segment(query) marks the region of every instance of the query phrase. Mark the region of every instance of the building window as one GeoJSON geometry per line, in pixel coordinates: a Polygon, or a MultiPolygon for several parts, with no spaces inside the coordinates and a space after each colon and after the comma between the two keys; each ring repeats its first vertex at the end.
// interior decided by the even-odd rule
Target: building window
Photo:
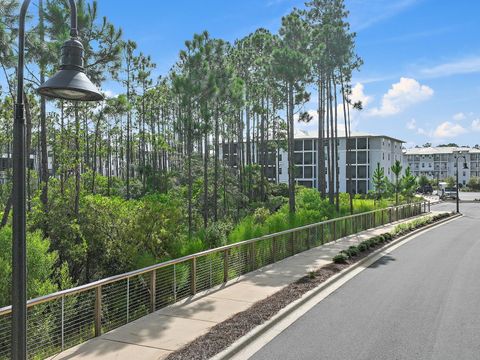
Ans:
{"type": "Polygon", "coordinates": [[[360,151],[358,152],[357,153],[357,163],[360,164],[366,164],[368,162],[367,159],[367,152],[365,151],[360,151]]]}
{"type": "Polygon", "coordinates": [[[365,149],[369,148],[367,146],[367,138],[358,138],[357,141],[357,148],[360,149],[365,149]]]}
{"type": "Polygon", "coordinates": [[[301,164],[303,164],[303,153],[295,153],[294,156],[294,162],[296,165],[301,164]]]}
{"type": "Polygon", "coordinates": [[[279,153],[278,158],[279,161],[282,161],[282,153],[279,153]]]}
{"type": "Polygon", "coordinates": [[[303,140],[295,140],[294,145],[294,150],[297,151],[302,151],[303,149],[303,140]]]}
{"type": "Polygon", "coordinates": [[[303,186],[308,188],[312,188],[313,186],[313,182],[311,181],[297,181],[298,185],[303,186]]]}
{"type": "Polygon", "coordinates": [[[356,149],[356,140],[354,139],[348,139],[348,148],[351,149],[356,149]]]}
{"type": "Polygon", "coordinates": [[[303,167],[299,166],[295,166],[295,177],[298,178],[303,178],[303,167]]]}
{"type": "Polygon", "coordinates": [[[357,163],[356,162],[356,153],[354,152],[348,152],[347,155],[348,155],[347,158],[348,163],[353,164],[357,163]]]}
{"type": "Polygon", "coordinates": [[[312,140],[305,140],[304,143],[304,150],[311,150],[313,149],[312,140]]]}
{"type": "Polygon", "coordinates": [[[307,153],[304,153],[304,164],[313,164],[313,153],[309,152],[305,152],[307,153]]]}
{"type": "Polygon", "coordinates": [[[313,178],[313,167],[311,166],[305,166],[304,169],[304,178],[313,178]]]}
{"type": "Polygon", "coordinates": [[[366,194],[367,192],[367,182],[366,180],[362,180],[357,182],[357,187],[358,193],[362,194],[366,194]]]}
{"type": "Polygon", "coordinates": [[[367,178],[367,166],[358,166],[357,171],[357,177],[360,178],[367,178]]]}
{"type": "Polygon", "coordinates": [[[356,178],[356,167],[354,166],[350,166],[348,167],[347,168],[347,177],[350,178],[356,178]]]}
{"type": "Polygon", "coordinates": [[[282,173],[282,169],[280,166],[279,170],[278,174],[279,173],[280,176],[282,173]]]}
{"type": "Polygon", "coordinates": [[[382,160],[385,160],[385,153],[382,153],[382,160]]]}

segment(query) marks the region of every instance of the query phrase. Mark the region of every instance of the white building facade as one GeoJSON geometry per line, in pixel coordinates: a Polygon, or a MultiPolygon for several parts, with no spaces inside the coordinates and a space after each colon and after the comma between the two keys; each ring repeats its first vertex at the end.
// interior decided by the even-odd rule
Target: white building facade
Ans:
{"type": "MultiPolygon", "coordinates": [[[[388,136],[356,133],[349,138],[350,144],[350,157],[349,161],[352,178],[352,189],[354,193],[366,194],[369,190],[373,190],[372,177],[378,163],[383,168],[388,179],[393,180],[393,175],[390,169],[397,159],[402,161],[402,147],[403,141],[388,136]]],[[[319,179],[317,150],[318,138],[304,133],[296,133],[294,147],[295,179],[297,184],[311,188],[317,188],[319,179]]],[[[282,148],[269,153],[267,176],[271,182],[288,183],[288,152],[282,148]]],[[[349,177],[347,173],[347,164],[346,137],[340,137],[338,147],[340,191],[345,193],[348,189],[349,177]]],[[[255,144],[252,144],[253,163],[257,162],[258,155],[255,144]]],[[[224,146],[222,155],[225,160],[229,159],[228,148],[224,146]]],[[[233,158],[237,157],[237,143],[231,146],[233,158]]],[[[327,174],[327,155],[325,155],[325,166],[327,174]]]]}
{"type": "Polygon", "coordinates": [[[457,156],[465,156],[468,169],[463,169],[464,158],[459,159],[459,183],[463,185],[467,184],[471,177],[480,177],[480,149],[464,147],[429,147],[425,148],[414,148],[405,150],[403,158],[403,167],[410,167],[414,175],[419,176],[425,175],[430,179],[435,179],[441,181],[449,177],[456,177],[456,172],[457,156]]]}

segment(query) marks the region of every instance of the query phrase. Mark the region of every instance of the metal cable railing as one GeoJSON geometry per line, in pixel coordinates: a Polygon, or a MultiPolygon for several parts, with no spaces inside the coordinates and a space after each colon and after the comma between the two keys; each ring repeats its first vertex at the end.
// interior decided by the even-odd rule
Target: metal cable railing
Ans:
{"type": "MultiPolygon", "coordinates": [[[[376,210],[308,225],[205,251],[165,262],[138,270],[104,279],[85,285],[51,294],[28,301],[28,326],[27,343],[29,358],[36,359],[50,356],[121,326],[150,313],[200,292],[211,288],[267,265],[312,248],[364,230],[421,214],[430,211],[430,202],[416,203],[376,210]]],[[[11,306],[0,308],[0,360],[10,359],[11,335],[11,306]]]]}

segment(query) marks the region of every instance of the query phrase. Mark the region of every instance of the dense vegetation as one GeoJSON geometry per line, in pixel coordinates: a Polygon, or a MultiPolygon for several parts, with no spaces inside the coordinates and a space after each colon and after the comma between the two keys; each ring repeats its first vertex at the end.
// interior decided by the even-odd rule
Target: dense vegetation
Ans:
{"type": "MultiPolygon", "coordinates": [[[[118,82],[125,91],[98,104],[51,101],[38,97],[33,89],[56,70],[60,45],[69,37],[68,2],[64,0],[39,0],[27,38],[27,86],[25,92],[28,151],[39,166],[28,170],[29,296],[39,295],[63,287],[86,282],[199,250],[345,214],[369,210],[376,206],[386,206],[389,193],[397,194],[397,202],[411,193],[401,194],[399,182],[393,191],[386,189],[373,201],[339,193],[338,143],[339,127],[350,137],[350,112],[362,109],[362,104],[351,102],[351,74],[363,63],[355,53],[355,34],[350,31],[343,0],[312,0],[284,17],[277,35],[262,28],[233,43],[213,38],[206,32],[194,35],[185,45],[172,69],[162,77],[153,78],[154,63],[151,57],[138,50],[135,42],[124,38],[121,30],[100,14],[96,1],[78,0],[78,28],[85,50],[86,73],[99,87],[107,80],[118,82]],[[318,96],[318,137],[319,161],[328,165],[320,168],[318,189],[297,188],[294,179],[293,141],[296,121],[312,121],[302,106],[314,93],[318,96]],[[278,165],[279,149],[288,149],[289,185],[278,185],[269,165],[278,165]]],[[[0,61],[4,86],[0,91],[0,148],[9,158],[11,153],[18,0],[0,0],[0,61]]],[[[0,279],[0,306],[8,303],[10,249],[11,181],[0,186],[0,203],[3,209],[0,227],[0,279]]],[[[6,170],[7,181],[12,171],[6,170]]]]}

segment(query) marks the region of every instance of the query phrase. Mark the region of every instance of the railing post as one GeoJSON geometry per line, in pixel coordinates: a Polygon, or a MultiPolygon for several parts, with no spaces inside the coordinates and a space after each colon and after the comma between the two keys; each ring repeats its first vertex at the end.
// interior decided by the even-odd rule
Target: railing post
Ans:
{"type": "Polygon", "coordinates": [[[345,217],[344,222],[343,237],[346,237],[348,232],[347,229],[347,217],[346,219],[345,217]]]}
{"type": "Polygon", "coordinates": [[[275,263],[277,258],[277,242],[276,237],[273,237],[272,240],[272,255],[273,263],[275,263]]]}
{"type": "Polygon", "coordinates": [[[250,263],[251,271],[255,270],[256,268],[256,261],[255,246],[255,242],[252,242],[250,245],[250,263]]]}
{"type": "Polygon", "coordinates": [[[127,282],[126,299],[126,322],[129,323],[129,302],[130,298],[129,297],[130,283],[130,279],[131,278],[127,277],[127,282]]]}
{"type": "Polygon", "coordinates": [[[290,237],[290,248],[291,256],[295,255],[295,233],[293,232],[291,232],[290,237]]]}
{"type": "Polygon", "coordinates": [[[337,238],[336,233],[336,220],[335,220],[332,222],[333,226],[333,241],[336,241],[337,238]]]}
{"type": "Polygon", "coordinates": [[[431,203],[432,202],[428,201],[428,211],[430,214],[431,210],[431,203]]]}
{"type": "Polygon", "coordinates": [[[225,284],[228,280],[229,266],[229,249],[225,249],[227,250],[224,250],[224,277],[223,281],[225,284]]]}
{"type": "Polygon", "coordinates": [[[173,286],[174,302],[176,302],[177,298],[177,291],[176,274],[176,264],[173,264],[173,286]]]}
{"type": "Polygon", "coordinates": [[[389,223],[392,223],[392,208],[387,209],[389,210],[389,223]]]}
{"type": "Polygon", "coordinates": [[[196,293],[196,257],[194,257],[192,258],[191,269],[191,284],[190,282],[191,288],[191,295],[195,295],[196,293]]]}
{"type": "Polygon", "coordinates": [[[94,317],[95,329],[95,337],[97,337],[101,335],[101,325],[102,305],[102,288],[103,287],[99,286],[95,288],[95,307],[94,311],[95,311],[94,317]]]}
{"type": "Polygon", "coordinates": [[[307,228],[307,248],[310,249],[311,249],[311,233],[310,228],[307,228]]]}
{"type": "Polygon", "coordinates": [[[156,270],[153,270],[150,275],[150,312],[155,312],[156,308],[156,270]]]}
{"type": "Polygon", "coordinates": [[[65,297],[66,296],[62,295],[61,302],[61,349],[63,352],[64,348],[64,327],[65,323],[64,318],[64,310],[65,310],[64,306],[65,301],[65,297]]]}
{"type": "Polygon", "coordinates": [[[382,208],[381,213],[381,222],[382,226],[385,224],[384,219],[384,211],[382,208]]]}
{"type": "Polygon", "coordinates": [[[321,228],[320,235],[321,243],[323,246],[325,237],[324,229],[325,231],[324,224],[321,224],[321,228]]]}

